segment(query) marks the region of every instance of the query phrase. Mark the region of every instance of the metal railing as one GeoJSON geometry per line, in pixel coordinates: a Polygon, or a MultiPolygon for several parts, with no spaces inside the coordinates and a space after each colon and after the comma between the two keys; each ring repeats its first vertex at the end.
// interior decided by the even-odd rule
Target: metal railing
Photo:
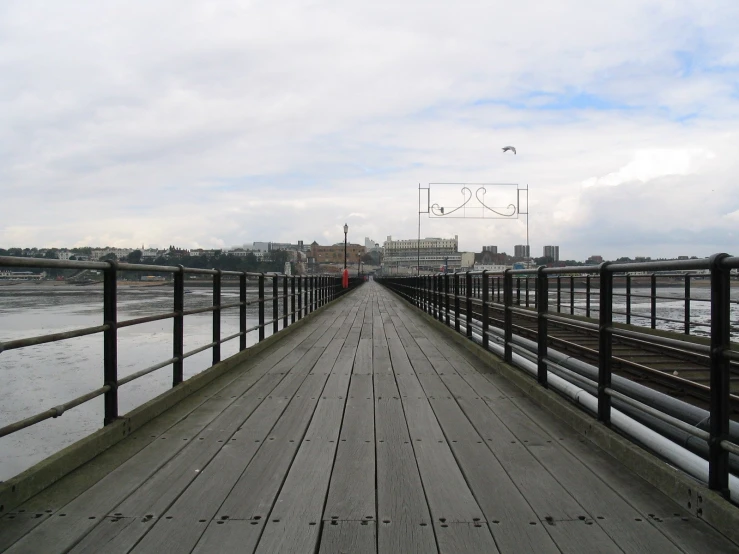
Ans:
{"type": "MultiPolygon", "coordinates": [[[[501,272],[474,272],[404,277],[381,277],[378,281],[433,317],[460,332],[463,325],[466,337],[473,339],[473,327],[478,327],[483,348],[489,349],[491,339],[501,338],[503,359],[512,362],[514,348],[513,314],[536,321],[536,348],[532,358],[536,365],[536,378],[540,385],[547,387],[549,373],[560,365],[548,355],[548,322],[579,326],[598,333],[598,358],[596,387],[597,419],[610,426],[613,398],[647,409],[654,416],[674,424],[669,416],[614,390],[612,385],[613,337],[634,339],[708,356],[710,365],[710,418],[708,432],[692,425],[682,425],[682,429],[708,443],[708,486],[729,498],[729,452],[739,455],[739,446],[730,440],[730,398],[730,369],[730,362],[739,360],[739,352],[730,349],[732,328],[730,318],[731,296],[730,273],[739,266],[739,258],[716,253],[711,258],[662,262],[626,263],[603,263],[598,266],[509,270],[501,272]],[[636,278],[631,272],[647,272],[651,291],[649,320],[652,330],[660,319],[656,314],[657,278],[668,276],[672,279],[680,271],[706,271],[709,280],[710,336],[704,343],[680,340],[681,334],[675,333],[674,338],[614,326],[614,291],[614,283],[626,285],[627,307],[634,296],[629,287],[636,278]],[[561,309],[561,285],[563,277],[569,280],[569,314],[574,315],[575,278],[585,279],[586,317],[590,317],[591,309],[597,309],[598,319],[574,321],[571,316],[556,315],[561,309]],[[556,311],[549,306],[551,284],[556,285],[556,311]],[[502,321],[491,318],[491,308],[503,314],[502,321]],[[597,284],[597,290],[591,290],[591,280],[597,284]]],[[[690,276],[680,275],[685,280],[686,306],[690,304],[690,276]]],[[[685,334],[690,332],[689,316],[685,318],[685,334]]]]}
{"type": "Polygon", "coordinates": [[[239,352],[247,350],[247,333],[258,332],[258,342],[265,340],[265,330],[269,325],[273,334],[278,333],[280,320],[283,329],[360,284],[360,278],[350,278],[348,290],[342,288],[341,276],[329,275],[291,276],[274,273],[257,273],[190,268],[181,266],[163,266],[123,263],[113,261],[97,262],[8,257],[0,256],[0,267],[45,269],[97,270],[103,273],[103,324],[62,332],[0,342],[0,353],[7,351],[99,333],[103,333],[103,385],[85,394],[32,416],[0,428],[0,437],[14,433],[47,419],[59,417],[66,411],[100,396],[104,396],[104,426],[119,418],[118,405],[118,388],[162,368],[172,365],[172,386],[176,387],[183,382],[183,360],[211,348],[213,366],[221,361],[221,344],[239,338],[239,352]],[[118,376],[118,329],[161,320],[173,320],[172,357],[123,377],[118,376]],[[173,310],[166,313],[118,321],[118,275],[126,272],[159,273],[171,277],[173,292],[173,310]],[[212,312],[212,341],[187,352],[184,351],[184,318],[188,315],[212,312]],[[185,309],[185,275],[205,276],[212,280],[212,306],[185,309]],[[239,331],[226,337],[221,337],[221,315],[223,311],[239,308],[239,331]],[[239,302],[222,303],[221,287],[226,280],[238,281],[239,302]],[[247,308],[251,305],[258,305],[258,324],[247,328],[247,308]],[[247,294],[249,282],[257,291],[257,297],[249,300],[247,294]],[[271,282],[271,296],[266,296],[267,284],[271,282]],[[279,308],[281,300],[282,314],[279,308]]]}

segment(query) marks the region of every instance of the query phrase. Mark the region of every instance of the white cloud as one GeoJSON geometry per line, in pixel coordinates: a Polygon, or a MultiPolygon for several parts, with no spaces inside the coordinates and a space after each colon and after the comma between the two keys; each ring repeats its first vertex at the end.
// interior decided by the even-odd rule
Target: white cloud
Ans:
{"type": "MultiPolygon", "coordinates": [[[[613,235],[639,232],[651,255],[672,254],[661,233],[669,228],[684,241],[685,252],[698,255],[724,249],[733,218],[726,215],[737,193],[736,126],[739,114],[734,60],[739,41],[732,24],[739,16],[736,2],[625,1],[606,5],[578,0],[554,3],[405,2],[391,5],[360,2],[193,2],[155,1],[142,5],[119,1],[59,3],[39,0],[0,6],[0,246],[167,244],[217,246],[255,240],[342,242],[345,219],[357,237],[414,237],[417,231],[417,184],[441,181],[514,182],[531,185],[531,241],[534,254],[545,244],[559,244],[565,257],[627,255],[613,235]],[[591,98],[624,110],[565,105],[570,97],[591,98]],[[519,155],[503,157],[500,145],[516,144],[519,155]],[[560,109],[540,109],[551,103],[541,93],[563,100],[560,109]],[[608,227],[608,238],[593,231],[608,227]]],[[[434,221],[422,221],[423,235],[459,235],[464,249],[495,243],[504,251],[525,240],[525,222],[434,221]]]]}

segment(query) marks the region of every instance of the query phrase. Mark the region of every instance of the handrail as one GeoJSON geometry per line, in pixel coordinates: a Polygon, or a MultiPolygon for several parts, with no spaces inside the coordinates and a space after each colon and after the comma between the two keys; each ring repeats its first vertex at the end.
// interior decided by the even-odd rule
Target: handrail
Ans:
{"type": "Polygon", "coordinates": [[[0,267],[30,268],[41,269],[50,268],[83,270],[90,269],[103,271],[103,292],[104,320],[102,325],[0,342],[0,352],[65,340],[103,332],[104,354],[103,386],[58,406],[0,428],[0,437],[19,431],[47,419],[61,416],[65,411],[99,396],[104,396],[105,426],[118,418],[118,388],[157,370],[172,365],[174,387],[183,382],[183,360],[211,348],[213,355],[213,366],[220,361],[220,345],[240,337],[239,352],[247,349],[247,333],[258,332],[259,343],[266,338],[265,328],[272,324],[272,335],[280,331],[279,321],[284,329],[324,305],[335,300],[347,291],[364,282],[358,277],[349,277],[349,289],[342,289],[340,276],[323,274],[306,276],[289,275],[274,272],[262,273],[125,263],[112,261],[98,262],[0,256],[0,267]],[[173,357],[122,377],[118,377],[117,346],[117,329],[168,319],[173,319],[173,357]],[[124,272],[169,273],[173,275],[173,310],[165,313],[117,321],[117,275],[124,272]],[[184,316],[209,312],[213,314],[213,341],[187,352],[183,352],[184,316]],[[184,278],[186,274],[207,275],[212,277],[212,306],[184,309],[184,278]],[[221,338],[220,320],[222,311],[239,307],[239,331],[221,338]],[[222,303],[221,288],[224,281],[223,277],[238,277],[239,292],[239,302],[222,303]],[[257,305],[259,324],[246,328],[246,307],[257,305]],[[271,319],[264,321],[269,302],[272,302],[271,319]],[[270,295],[265,294],[265,285],[268,280],[272,283],[270,295]],[[247,292],[257,292],[258,298],[247,300],[247,292]],[[279,301],[283,303],[283,314],[279,313],[279,301]],[[282,294],[278,289],[282,282],[282,294]]]}

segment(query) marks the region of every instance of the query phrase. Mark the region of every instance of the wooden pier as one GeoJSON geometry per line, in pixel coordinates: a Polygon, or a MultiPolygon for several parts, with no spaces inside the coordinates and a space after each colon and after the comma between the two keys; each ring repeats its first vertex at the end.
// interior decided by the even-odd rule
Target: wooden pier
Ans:
{"type": "Polygon", "coordinates": [[[280,341],[192,395],[83,466],[0,518],[0,551],[38,553],[69,552],[368,553],[681,552],[739,552],[739,547],[706,523],[529,399],[522,391],[452,339],[450,333],[430,326],[418,311],[372,281],[315,314],[309,324],[289,332],[280,341]]]}

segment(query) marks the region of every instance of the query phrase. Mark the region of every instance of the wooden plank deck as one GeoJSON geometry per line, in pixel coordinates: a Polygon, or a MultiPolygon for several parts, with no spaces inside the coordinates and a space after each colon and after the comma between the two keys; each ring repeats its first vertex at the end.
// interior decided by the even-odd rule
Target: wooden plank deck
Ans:
{"type": "Polygon", "coordinates": [[[314,321],[184,401],[114,447],[0,519],[0,551],[20,552],[261,552],[379,553],[659,552],[739,552],[738,547],[530,401],[518,389],[422,320],[415,311],[372,281],[318,314],[314,321]]]}

